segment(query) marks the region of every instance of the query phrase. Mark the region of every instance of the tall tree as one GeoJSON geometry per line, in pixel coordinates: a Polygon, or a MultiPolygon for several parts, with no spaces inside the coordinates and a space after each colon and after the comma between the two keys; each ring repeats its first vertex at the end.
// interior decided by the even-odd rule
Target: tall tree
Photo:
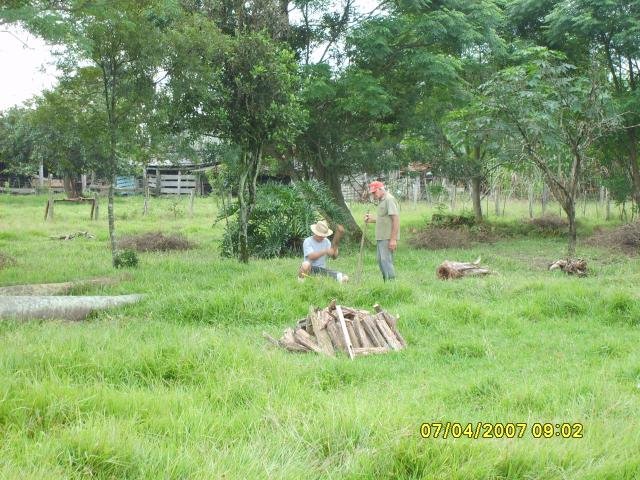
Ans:
{"type": "Polygon", "coordinates": [[[19,21],[35,33],[54,41],[63,42],[67,47],[61,59],[60,65],[67,77],[73,77],[83,70],[92,70],[100,81],[102,101],[101,106],[103,121],[102,128],[106,133],[106,152],[104,170],[110,183],[108,202],[109,229],[112,257],[115,263],[117,249],[113,206],[114,184],[115,176],[126,159],[127,146],[141,120],[139,114],[154,99],[154,79],[163,50],[162,31],[171,15],[171,3],[158,0],[141,0],[134,2],[127,0],[99,0],[88,2],[81,0],[72,0],[65,2],[40,0],[27,4],[7,13],[7,17],[19,21]]]}
{"type": "Polygon", "coordinates": [[[567,215],[569,223],[568,247],[567,252],[569,258],[575,254],[576,241],[575,202],[582,170],[592,157],[592,148],[595,142],[617,127],[617,118],[611,110],[607,95],[597,78],[588,78],[575,74],[575,67],[564,62],[560,56],[543,49],[534,49],[524,53],[530,55],[528,62],[501,70],[498,74],[483,86],[484,99],[488,115],[493,115],[506,125],[522,145],[523,158],[534,164],[541,172],[552,193],[567,215]]]}
{"type": "Polygon", "coordinates": [[[636,209],[640,210],[640,159],[638,153],[638,144],[640,140],[640,41],[640,0],[565,0],[558,2],[546,18],[547,36],[554,47],[565,51],[582,52],[584,57],[592,61],[598,61],[606,70],[614,92],[614,98],[624,118],[624,130],[616,134],[618,143],[624,145],[636,209]]]}
{"type": "MultiPolygon", "coordinates": [[[[387,95],[386,113],[377,121],[381,126],[376,134],[390,142],[401,143],[403,138],[422,138],[425,145],[430,145],[432,152],[442,152],[437,146],[445,144],[462,171],[470,175],[474,188],[475,210],[478,217],[482,216],[479,199],[479,188],[483,175],[481,168],[486,147],[483,143],[486,136],[476,135],[462,140],[468,145],[475,144],[467,150],[455,145],[463,132],[477,131],[477,123],[474,128],[458,129],[456,139],[448,138],[452,131],[444,125],[450,111],[473,104],[474,90],[491,73],[495,55],[501,51],[503,43],[497,33],[501,23],[501,12],[498,2],[487,0],[469,3],[446,0],[439,2],[400,2],[386,16],[370,19],[352,33],[350,39],[352,68],[358,68],[362,75],[374,79],[379,90],[387,95]]],[[[379,161],[371,166],[374,171],[386,169],[384,163],[379,161]]],[[[464,118],[473,123],[471,116],[458,116],[458,123],[464,118]]],[[[441,158],[436,160],[444,166],[441,158]]]]}
{"type": "Polygon", "coordinates": [[[184,18],[174,37],[175,50],[165,67],[169,73],[168,87],[176,127],[189,129],[194,134],[214,136],[240,148],[237,191],[238,195],[241,239],[239,257],[244,263],[249,260],[247,228],[256,199],[256,185],[266,148],[290,142],[304,118],[296,94],[298,87],[298,68],[292,53],[278,38],[283,30],[270,20],[280,17],[279,4],[266,2],[229,5],[221,10],[194,8],[184,18]]]}

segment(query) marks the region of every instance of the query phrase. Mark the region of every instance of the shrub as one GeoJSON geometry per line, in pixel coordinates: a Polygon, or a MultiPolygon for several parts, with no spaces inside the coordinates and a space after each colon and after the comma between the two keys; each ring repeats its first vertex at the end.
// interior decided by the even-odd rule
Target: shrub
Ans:
{"type": "MultiPolygon", "coordinates": [[[[256,203],[248,223],[249,255],[261,258],[268,258],[300,254],[303,240],[311,234],[309,226],[323,217],[332,224],[345,222],[345,214],[331,199],[331,195],[323,185],[315,180],[287,185],[269,183],[258,187],[256,203]]],[[[238,255],[240,240],[240,226],[236,215],[239,206],[235,202],[219,215],[218,219],[231,218],[225,229],[221,249],[223,256],[233,257],[238,255]]]]}
{"type": "Polygon", "coordinates": [[[592,237],[586,242],[592,245],[599,246],[603,246],[616,249],[621,250],[629,254],[637,254],[640,250],[640,222],[633,222],[635,223],[626,224],[616,228],[596,231],[592,237]]]}
{"type": "Polygon", "coordinates": [[[176,234],[166,235],[161,232],[150,232],[144,234],[127,236],[123,237],[118,243],[120,248],[134,250],[138,252],[162,251],[177,250],[186,250],[194,248],[195,244],[186,239],[182,234],[176,234]]]}
{"type": "Polygon", "coordinates": [[[114,265],[116,268],[131,267],[137,267],[138,263],[138,257],[135,251],[131,250],[123,250],[116,253],[114,257],[114,265]]]}
{"type": "Polygon", "coordinates": [[[476,223],[475,217],[470,214],[462,214],[458,215],[442,213],[433,213],[431,221],[431,225],[442,227],[448,227],[453,228],[461,226],[474,226],[476,223]]]}
{"type": "Polygon", "coordinates": [[[568,226],[568,221],[556,215],[550,214],[541,217],[530,219],[527,224],[537,233],[547,236],[558,236],[563,235],[566,233],[568,226]]]}

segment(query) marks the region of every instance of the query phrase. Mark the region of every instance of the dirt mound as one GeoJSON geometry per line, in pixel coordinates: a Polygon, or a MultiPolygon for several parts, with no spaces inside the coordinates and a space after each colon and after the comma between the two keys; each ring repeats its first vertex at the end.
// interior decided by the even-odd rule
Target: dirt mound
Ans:
{"type": "Polygon", "coordinates": [[[151,232],[143,234],[127,236],[123,237],[118,243],[120,249],[129,249],[142,252],[181,250],[194,249],[196,245],[181,234],[174,234],[166,235],[161,232],[151,232]]]}
{"type": "Polygon", "coordinates": [[[472,235],[468,229],[458,228],[446,228],[430,226],[415,233],[413,237],[409,239],[409,243],[416,248],[423,248],[436,250],[450,248],[469,248],[473,242],[472,235]]]}
{"type": "Polygon", "coordinates": [[[636,254],[640,253],[640,222],[633,222],[635,223],[626,224],[613,229],[607,229],[599,228],[585,243],[595,246],[604,247],[621,250],[628,254],[636,254]]]}

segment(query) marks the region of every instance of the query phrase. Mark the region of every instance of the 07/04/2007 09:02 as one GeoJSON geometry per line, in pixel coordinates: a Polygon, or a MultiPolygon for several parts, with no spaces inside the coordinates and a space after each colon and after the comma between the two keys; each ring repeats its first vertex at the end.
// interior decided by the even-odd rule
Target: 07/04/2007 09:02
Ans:
{"type": "Polygon", "coordinates": [[[425,438],[439,438],[443,439],[452,438],[486,439],[499,438],[523,438],[527,432],[534,438],[571,438],[576,439],[583,438],[584,427],[582,423],[553,423],[549,422],[529,424],[525,422],[518,423],[466,422],[430,422],[420,424],[420,437],[425,438]]]}

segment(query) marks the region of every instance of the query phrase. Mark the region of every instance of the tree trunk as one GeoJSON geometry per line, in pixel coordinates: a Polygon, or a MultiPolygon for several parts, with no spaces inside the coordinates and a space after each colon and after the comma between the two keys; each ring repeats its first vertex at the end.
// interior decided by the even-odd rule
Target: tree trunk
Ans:
{"type": "MultiPolygon", "coordinates": [[[[239,177],[238,195],[239,207],[239,217],[240,227],[239,236],[240,234],[239,243],[239,260],[243,263],[248,263],[249,256],[248,247],[248,212],[245,194],[246,182],[248,175],[248,171],[245,167],[239,177]]],[[[246,153],[244,153],[245,159],[246,162],[246,153]]]]}
{"type": "Polygon", "coordinates": [[[534,187],[533,180],[532,178],[528,187],[528,195],[529,211],[529,215],[530,219],[532,219],[534,215],[533,214],[534,192],[534,187]]]}
{"type": "Polygon", "coordinates": [[[113,176],[110,183],[108,193],[108,219],[109,235],[111,248],[112,258],[112,262],[115,268],[115,262],[116,258],[117,248],[115,233],[115,227],[114,204],[114,188],[115,176],[113,176]]]}
{"type": "Polygon", "coordinates": [[[565,207],[565,212],[567,213],[569,225],[568,240],[567,258],[572,258],[575,254],[577,238],[576,226],[575,209],[575,204],[572,198],[565,207]]]}
{"type": "Polygon", "coordinates": [[[471,177],[471,193],[474,212],[475,220],[481,222],[483,218],[482,212],[481,199],[481,177],[471,177]]]}
{"type": "MultiPolygon", "coordinates": [[[[354,218],[345,201],[342,191],[340,177],[335,169],[327,168],[317,158],[312,161],[315,174],[327,187],[331,193],[334,201],[343,211],[346,217],[345,228],[349,237],[359,239],[362,237],[362,231],[354,218]]],[[[326,219],[330,221],[331,219],[326,219]]]]}
{"type": "Polygon", "coordinates": [[[63,181],[64,188],[67,198],[77,198],[78,194],[74,179],[70,174],[64,172],[63,181]]]}
{"type": "Polygon", "coordinates": [[[243,170],[240,176],[238,195],[240,210],[239,209],[240,231],[239,260],[243,263],[248,263],[250,255],[248,237],[248,224],[256,201],[257,179],[260,170],[263,146],[259,144],[254,151],[244,154],[243,161],[243,170]]]}
{"type": "Polygon", "coordinates": [[[629,142],[629,164],[631,169],[632,177],[633,198],[637,209],[640,211],[640,168],[638,164],[638,157],[636,131],[636,127],[630,127],[627,131],[629,142]]]}

